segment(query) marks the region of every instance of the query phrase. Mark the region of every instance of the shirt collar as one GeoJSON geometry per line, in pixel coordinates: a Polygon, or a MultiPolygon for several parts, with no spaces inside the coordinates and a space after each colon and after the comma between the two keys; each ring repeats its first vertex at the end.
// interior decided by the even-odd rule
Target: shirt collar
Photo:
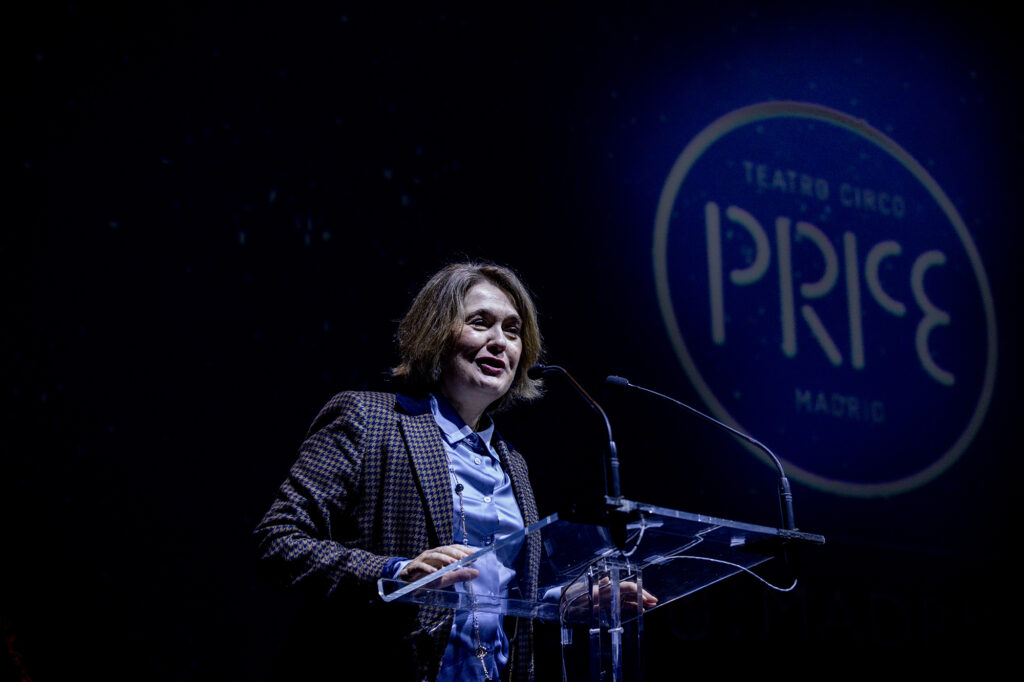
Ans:
{"type": "MultiPolygon", "coordinates": [[[[453,446],[460,441],[470,436],[475,432],[469,427],[444,397],[430,393],[430,405],[433,416],[449,444],[453,446]]],[[[490,445],[495,429],[493,420],[487,417],[488,423],[487,427],[477,432],[477,437],[490,449],[490,445]]]]}

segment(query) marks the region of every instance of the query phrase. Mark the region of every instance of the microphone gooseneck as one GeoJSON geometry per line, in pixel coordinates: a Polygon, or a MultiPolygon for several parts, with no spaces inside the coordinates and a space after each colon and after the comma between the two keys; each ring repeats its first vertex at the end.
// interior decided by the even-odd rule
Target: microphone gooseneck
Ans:
{"type": "Polygon", "coordinates": [[[592,408],[602,417],[607,431],[608,443],[608,451],[606,473],[606,491],[607,495],[617,501],[621,499],[619,472],[619,462],[617,454],[617,448],[613,438],[611,424],[605,412],[600,406],[571,375],[568,371],[558,365],[549,365],[537,364],[527,369],[527,374],[531,379],[536,379],[549,372],[557,372],[565,376],[576,390],[592,408]]]}
{"type": "Polygon", "coordinates": [[[627,379],[617,376],[608,376],[605,381],[612,385],[639,390],[669,401],[714,424],[753,445],[766,454],[773,462],[779,474],[780,509],[783,527],[787,530],[796,530],[791,489],[782,464],[778,457],[766,446],[756,439],[696,409],[676,399],[644,387],[633,384],[627,379]]]}

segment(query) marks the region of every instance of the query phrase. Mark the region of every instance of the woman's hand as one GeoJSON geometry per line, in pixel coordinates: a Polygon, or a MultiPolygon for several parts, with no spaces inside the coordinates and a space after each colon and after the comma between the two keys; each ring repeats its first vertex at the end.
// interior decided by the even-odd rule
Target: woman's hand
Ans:
{"type": "MultiPolygon", "coordinates": [[[[472,554],[474,550],[463,545],[447,545],[426,550],[406,565],[397,575],[398,579],[407,582],[413,582],[444,568],[472,554]]],[[[459,582],[465,582],[476,578],[479,574],[479,570],[467,566],[453,571],[445,575],[435,583],[434,587],[443,588],[459,582]]]]}
{"type": "MultiPolygon", "coordinates": [[[[642,609],[645,610],[652,608],[657,605],[658,599],[644,588],[638,592],[638,588],[635,582],[620,582],[620,597],[623,607],[631,609],[635,612],[640,607],[642,601],[642,609]]],[[[609,585],[607,588],[603,587],[601,597],[602,601],[610,600],[611,589],[609,585]]]]}
{"type": "MultiPolygon", "coordinates": [[[[611,594],[611,587],[610,580],[606,575],[592,588],[591,599],[587,598],[586,583],[581,581],[576,583],[568,588],[562,598],[560,607],[563,617],[570,619],[589,618],[591,613],[590,608],[592,602],[594,609],[592,613],[596,614],[599,605],[610,606],[611,594]]],[[[658,599],[646,590],[638,590],[637,583],[630,581],[623,581],[619,583],[620,591],[620,603],[623,614],[633,615],[641,611],[645,611],[657,605],[658,599]]]]}

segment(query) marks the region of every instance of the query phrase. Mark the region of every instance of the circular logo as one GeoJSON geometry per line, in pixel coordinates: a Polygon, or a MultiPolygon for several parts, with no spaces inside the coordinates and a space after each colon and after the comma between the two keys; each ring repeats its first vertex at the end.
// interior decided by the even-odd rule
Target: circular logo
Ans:
{"type": "MultiPolygon", "coordinates": [[[[718,418],[770,445],[795,480],[837,494],[865,497],[899,494],[923,485],[943,473],[963,454],[981,425],[992,396],[996,371],[996,325],[991,291],[980,256],[956,207],[924,167],[889,137],[863,121],[824,106],[799,102],[766,102],[742,108],[713,121],[683,149],[664,184],[656,216],[653,253],[658,302],[674,350],[702,399],[718,418]]],[[[743,444],[767,463],[769,459],[752,445],[743,444]]]]}

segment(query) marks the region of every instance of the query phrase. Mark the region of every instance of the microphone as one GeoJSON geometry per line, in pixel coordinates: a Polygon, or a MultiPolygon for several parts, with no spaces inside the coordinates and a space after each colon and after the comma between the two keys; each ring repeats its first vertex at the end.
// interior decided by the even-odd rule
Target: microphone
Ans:
{"type": "Polygon", "coordinates": [[[527,376],[531,379],[535,380],[541,378],[544,373],[552,367],[546,365],[540,364],[536,364],[527,369],[527,376]]]}
{"type": "Polygon", "coordinates": [[[669,401],[714,424],[753,445],[769,456],[779,473],[780,510],[782,518],[783,527],[787,530],[796,530],[790,485],[782,464],[778,457],[764,444],[750,436],[678,400],[652,390],[633,384],[623,377],[613,376],[608,376],[605,382],[617,386],[636,389],[669,401]]]}
{"type": "Polygon", "coordinates": [[[608,437],[608,449],[606,479],[606,493],[617,502],[621,499],[619,475],[619,464],[616,445],[613,438],[610,422],[604,411],[600,406],[564,368],[554,365],[535,364],[527,370],[527,376],[532,379],[537,379],[548,372],[558,372],[565,376],[576,390],[584,399],[602,418],[606,426],[608,437]]]}

